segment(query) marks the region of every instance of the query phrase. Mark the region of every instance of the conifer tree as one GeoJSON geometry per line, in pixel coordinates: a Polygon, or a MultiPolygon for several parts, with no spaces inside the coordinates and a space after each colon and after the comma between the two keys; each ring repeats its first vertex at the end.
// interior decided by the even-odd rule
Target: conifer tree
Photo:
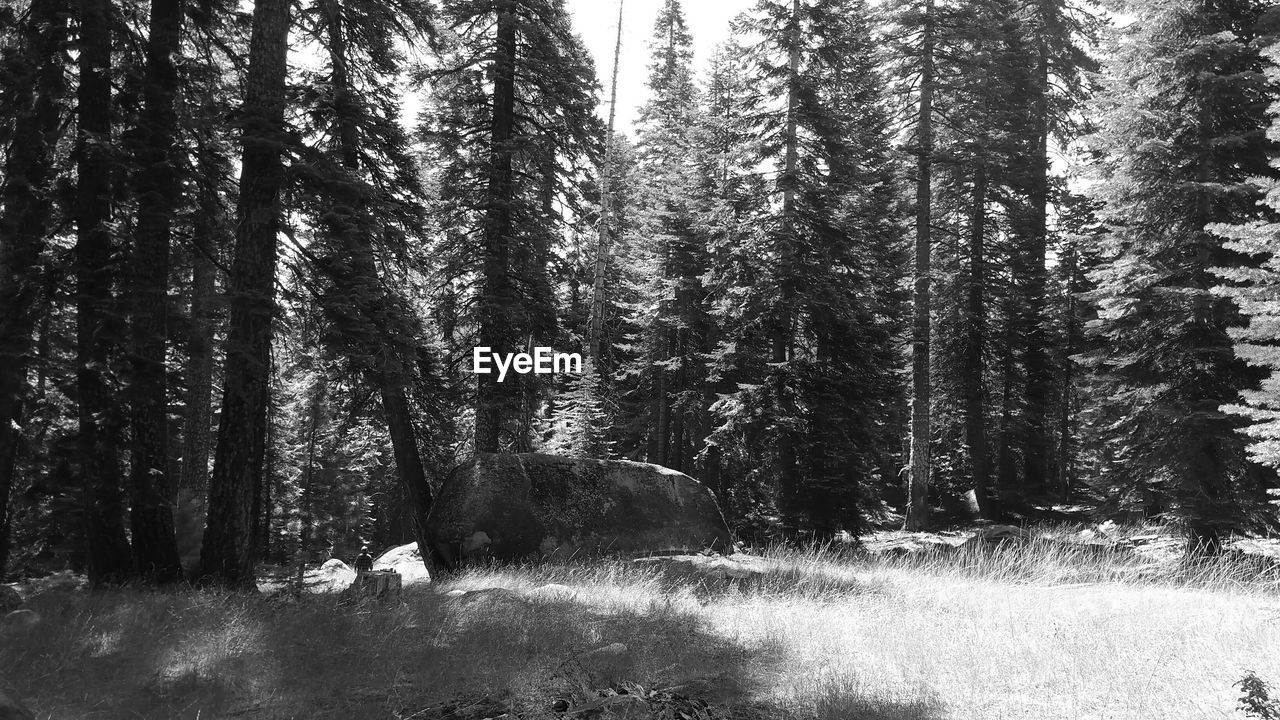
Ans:
{"type": "Polygon", "coordinates": [[[117,165],[110,149],[113,145],[112,38],[115,25],[114,6],[106,0],[79,0],[79,86],[77,92],[76,282],[77,286],[77,401],[79,416],[80,475],[84,487],[88,572],[91,583],[119,583],[132,574],[133,564],[124,526],[124,512],[117,447],[121,430],[113,403],[115,379],[112,370],[120,339],[113,280],[118,273],[112,259],[115,252],[112,228],[113,170],[117,165]]]}
{"type": "Polygon", "coordinates": [[[1217,552],[1230,531],[1246,527],[1255,516],[1260,493],[1258,468],[1249,464],[1237,422],[1219,409],[1257,381],[1256,373],[1235,356],[1228,330],[1240,320],[1232,300],[1212,294],[1213,267],[1241,266],[1246,259],[1207,229],[1211,223],[1240,222],[1261,216],[1249,178],[1278,176],[1265,161],[1275,148],[1262,132],[1267,120],[1267,97],[1274,90],[1263,76],[1255,26],[1262,12],[1262,4],[1243,1],[1217,4],[1146,2],[1133,7],[1144,19],[1116,31],[1109,45],[1111,58],[1095,108],[1100,128],[1092,139],[1102,178],[1094,196],[1108,203],[1102,216],[1108,227],[1100,266],[1092,273],[1099,318],[1091,333],[1100,347],[1088,356],[1095,392],[1089,417],[1092,444],[1097,457],[1096,482],[1113,502],[1176,521],[1185,529],[1192,549],[1217,552]]]}
{"type": "MultiPolygon", "coordinates": [[[[488,347],[496,354],[514,353],[532,345],[547,345],[557,334],[556,310],[551,301],[547,271],[552,246],[560,242],[564,221],[556,207],[578,207],[585,174],[583,161],[593,159],[600,151],[603,128],[594,114],[596,85],[593,66],[579,39],[573,33],[563,0],[455,0],[441,4],[442,22],[450,34],[440,68],[431,72],[434,98],[424,131],[443,167],[437,181],[442,189],[437,208],[448,231],[440,249],[446,257],[444,273],[471,291],[466,303],[475,341],[463,345],[488,347]]],[[[517,375],[499,383],[496,374],[476,374],[474,450],[492,453],[502,448],[529,449],[532,444],[532,409],[541,390],[534,375],[517,375]]]]}
{"type": "Polygon", "coordinates": [[[721,346],[743,355],[733,364],[755,368],[738,379],[739,391],[717,403],[725,429],[740,422],[726,414],[762,417],[763,446],[752,449],[757,469],[772,479],[784,527],[829,533],[859,527],[859,485],[877,483],[883,454],[896,444],[879,421],[895,394],[890,372],[897,311],[891,280],[902,236],[891,215],[896,199],[881,81],[877,73],[866,7],[857,1],[822,2],[761,2],[741,28],[761,38],[749,57],[756,76],[754,106],[761,161],[773,168],[764,187],[770,206],[757,235],[747,237],[753,302],[741,309],[750,314],[737,320],[739,336],[721,346]]]}
{"type": "MultiPolygon", "coordinates": [[[[1247,325],[1230,329],[1236,354],[1252,365],[1265,369],[1269,372],[1257,389],[1246,389],[1241,394],[1240,402],[1227,404],[1223,410],[1248,418],[1251,424],[1243,430],[1251,440],[1247,450],[1254,461],[1272,468],[1280,467],[1280,401],[1280,382],[1275,373],[1280,364],[1275,345],[1280,314],[1280,253],[1276,252],[1275,238],[1280,229],[1280,184],[1274,173],[1270,176],[1254,178],[1251,183],[1257,185],[1261,200],[1270,211],[1265,218],[1246,223],[1211,225],[1208,230],[1227,239],[1224,247],[1247,256],[1264,258],[1257,267],[1225,267],[1215,269],[1226,284],[1213,288],[1216,292],[1233,300],[1247,320],[1247,325]]],[[[1280,83],[1280,53],[1273,45],[1266,54],[1271,63],[1267,69],[1267,76],[1272,85],[1280,83]]],[[[1273,102],[1269,111],[1273,118],[1266,134],[1271,143],[1280,142],[1280,119],[1276,119],[1280,102],[1273,102]]],[[[1272,152],[1271,165],[1273,171],[1280,171],[1280,156],[1272,152]]]]}
{"type": "Polygon", "coordinates": [[[313,200],[307,209],[319,231],[317,247],[311,249],[322,290],[320,301],[329,314],[330,336],[378,390],[393,447],[396,465],[422,548],[429,548],[424,525],[432,501],[410,403],[413,338],[418,333],[404,303],[378,271],[378,251],[390,256],[409,229],[426,225],[416,169],[407,151],[407,138],[398,121],[398,108],[391,86],[403,63],[396,41],[414,44],[430,32],[429,6],[415,2],[350,2],[346,0],[321,0],[308,6],[300,19],[324,54],[326,65],[304,85],[315,90],[304,94],[310,120],[318,137],[330,138],[326,146],[317,149],[301,183],[313,200]]]}
{"type": "Polygon", "coordinates": [[[132,546],[136,567],[143,577],[157,583],[174,582],[182,576],[176,541],[172,503],[175,479],[169,473],[168,381],[165,364],[169,338],[168,299],[172,223],[179,207],[179,160],[174,146],[179,127],[175,106],[181,83],[174,62],[181,49],[185,10],[184,0],[151,0],[143,86],[143,106],[133,142],[136,170],[137,220],[133,235],[132,272],[130,276],[131,362],[129,390],[132,437],[130,461],[130,505],[132,546]]]}
{"type": "Polygon", "coordinates": [[[650,428],[645,454],[650,462],[681,470],[689,470],[693,456],[699,452],[706,429],[702,395],[695,390],[704,376],[705,294],[699,278],[705,270],[704,240],[695,230],[692,202],[687,189],[694,186],[692,133],[696,124],[697,96],[692,70],[692,43],[679,0],[667,0],[657,15],[650,46],[649,100],[641,107],[637,130],[637,159],[645,186],[641,211],[654,243],[659,269],[648,290],[657,301],[646,331],[646,354],[637,373],[650,398],[647,422],[650,428]]]}
{"type": "Polygon", "coordinates": [[[202,580],[230,588],[254,590],[256,581],[252,538],[255,489],[261,482],[265,450],[277,242],[281,218],[281,192],[285,181],[282,157],[290,7],[289,0],[259,0],[255,3],[243,116],[243,151],[239,190],[223,393],[213,472],[210,481],[207,521],[201,555],[202,580]]]}
{"type": "Polygon", "coordinates": [[[57,171],[54,165],[54,152],[59,133],[61,96],[66,92],[62,51],[68,39],[69,5],[61,0],[33,3],[18,25],[20,35],[12,48],[5,51],[0,69],[5,125],[12,128],[7,139],[0,204],[0,306],[5,308],[0,324],[0,578],[5,575],[11,531],[9,507],[21,441],[33,339],[38,319],[39,263],[54,219],[53,184],[57,171]]]}

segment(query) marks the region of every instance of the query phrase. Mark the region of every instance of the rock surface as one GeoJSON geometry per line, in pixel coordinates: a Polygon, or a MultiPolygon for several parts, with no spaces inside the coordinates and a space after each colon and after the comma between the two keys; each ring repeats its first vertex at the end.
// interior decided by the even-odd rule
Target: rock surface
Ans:
{"type": "Polygon", "coordinates": [[[322,564],[314,577],[307,578],[309,589],[320,592],[337,592],[345,589],[354,582],[356,575],[354,570],[341,560],[336,558],[329,560],[322,564]]]}
{"type": "Polygon", "coordinates": [[[732,546],[728,528],[710,490],[690,477],[659,466],[633,462],[578,459],[536,454],[481,454],[458,470],[444,483],[427,520],[427,530],[443,560],[453,566],[469,558],[519,559],[534,556],[572,556],[581,554],[683,552],[732,546]]]}
{"type": "Polygon", "coordinates": [[[575,600],[578,594],[574,589],[564,585],[552,583],[535,588],[526,592],[525,596],[534,600],[548,602],[567,602],[575,600]]]}
{"type": "Polygon", "coordinates": [[[675,574],[721,580],[745,579],[763,576],[767,570],[765,562],[762,558],[743,554],[735,554],[727,556],[697,554],[641,558],[637,558],[634,562],[641,565],[655,567],[675,574]]]}
{"type": "Polygon", "coordinates": [[[417,543],[415,542],[391,548],[374,559],[373,570],[393,570],[401,575],[402,585],[408,585],[430,581],[430,575],[423,562],[417,543]]]}
{"type": "Polygon", "coordinates": [[[22,595],[14,588],[7,585],[0,585],[0,615],[4,614],[17,609],[23,605],[24,600],[22,595]]]}
{"type": "Polygon", "coordinates": [[[7,694],[4,690],[0,689],[0,720],[33,720],[34,716],[24,705],[11,695],[7,694]]]}
{"type": "Polygon", "coordinates": [[[1004,544],[1020,544],[1028,542],[1032,539],[1032,533],[1020,527],[1009,525],[993,525],[978,528],[971,537],[963,543],[963,547],[980,547],[1004,544]]]}
{"type": "Polygon", "coordinates": [[[26,628],[39,624],[41,619],[38,613],[29,609],[20,609],[8,613],[0,619],[0,628],[26,628]]]}

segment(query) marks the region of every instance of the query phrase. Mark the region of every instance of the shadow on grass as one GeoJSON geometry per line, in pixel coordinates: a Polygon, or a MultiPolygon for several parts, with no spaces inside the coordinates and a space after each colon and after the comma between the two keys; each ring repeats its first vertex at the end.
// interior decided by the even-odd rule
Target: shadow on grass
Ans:
{"type": "Polygon", "coordinates": [[[792,683],[804,696],[779,700],[763,690],[765,683],[788,672],[787,648],[779,642],[746,643],[718,633],[689,588],[656,588],[652,576],[637,586],[580,587],[577,591],[541,595],[498,587],[449,597],[449,588],[481,585],[485,576],[464,577],[407,590],[402,604],[353,606],[330,594],[296,602],[205,592],[154,593],[126,590],[88,595],[50,594],[31,602],[44,619],[37,628],[0,630],[0,681],[11,685],[41,720],[69,718],[253,718],[475,720],[510,713],[511,718],[608,717],[608,697],[620,694],[645,698],[644,712],[626,717],[679,717],[700,718],[817,718],[824,720],[930,720],[943,717],[940,702],[864,696],[849,683],[792,683]],[[570,715],[557,710],[593,707],[597,709],[570,715]]]}

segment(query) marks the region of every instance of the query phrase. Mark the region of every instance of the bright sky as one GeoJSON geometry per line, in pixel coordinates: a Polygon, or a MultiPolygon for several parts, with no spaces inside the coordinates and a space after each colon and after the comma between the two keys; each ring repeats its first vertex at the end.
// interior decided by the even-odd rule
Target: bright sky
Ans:
{"type": "MultiPolygon", "coordinates": [[[[649,60],[648,44],[658,12],[664,0],[624,0],[622,51],[619,75],[616,131],[630,135],[638,106],[646,100],[645,85],[649,60]]],[[[613,55],[617,24],[618,0],[567,0],[568,8],[573,15],[575,28],[594,57],[602,88],[601,116],[607,118],[610,77],[613,65],[613,55]]],[[[700,74],[716,46],[728,38],[730,20],[754,5],[754,0],[683,0],[684,15],[693,39],[695,55],[695,70],[700,74]]]]}

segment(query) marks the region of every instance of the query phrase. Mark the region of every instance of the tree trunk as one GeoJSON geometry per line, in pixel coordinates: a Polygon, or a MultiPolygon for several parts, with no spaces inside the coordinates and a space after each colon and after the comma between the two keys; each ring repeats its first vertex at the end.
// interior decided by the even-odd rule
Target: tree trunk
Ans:
{"type": "MultiPolygon", "coordinates": [[[[778,271],[780,296],[772,341],[772,363],[784,364],[789,360],[792,332],[792,274],[794,270],[791,254],[796,229],[795,190],[797,184],[800,47],[801,40],[800,1],[792,0],[788,57],[788,84],[783,175],[779,181],[782,191],[782,247],[779,251],[778,271]]],[[[790,428],[785,425],[778,427],[779,509],[789,529],[794,529],[799,491],[799,477],[794,436],[790,428]]],[[[786,381],[786,369],[778,366],[775,393],[778,416],[790,420],[794,415],[786,381]]]]}
{"type": "Polygon", "coordinates": [[[1020,502],[1026,498],[1018,482],[1018,471],[1015,454],[1018,444],[1017,429],[1015,421],[1017,415],[1016,366],[1017,341],[1021,334],[1016,310],[1011,310],[1007,319],[1002,350],[1003,356],[1000,369],[1002,381],[1002,403],[999,428],[997,471],[999,494],[1007,510],[1009,500],[1020,502]]]}
{"type": "Polygon", "coordinates": [[[622,36],[624,0],[618,0],[618,20],[612,76],[605,151],[602,161],[600,186],[601,210],[593,273],[592,297],[590,311],[589,336],[589,351],[598,371],[603,371],[602,354],[605,299],[604,287],[608,265],[610,223],[612,216],[612,189],[611,180],[619,66],[622,36]]]}
{"type": "Polygon", "coordinates": [[[256,0],[254,11],[247,84],[244,105],[245,127],[234,258],[232,270],[223,398],[200,569],[208,582],[233,589],[256,589],[252,536],[254,484],[260,482],[266,431],[277,236],[280,220],[280,195],[284,180],[280,146],[283,128],[290,0],[256,0]]]}
{"type": "Polygon", "coordinates": [[[192,278],[189,316],[190,326],[186,349],[186,405],[183,426],[182,464],[179,487],[201,497],[206,492],[209,474],[208,464],[212,435],[212,396],[214,367],[216,260],[221,257],[225,239],[222,232],[226,218],[213,178],[218,171],[208,155],[209,149],[201,147],[198,165],[201,176],[197,215],[193,230],[195,247],[192,256],[192,278]]]}
{"type": "Polygon", "coordinates": [[[988,486],[988,465],[984,393],[985,374],[984,347],[986,326],[985,289],[985,253],[987,176],[985,164],[980,161],[974,176],[969,251],[969,276],[967,311],[967,330],[961,379],[964,394],[966,439],[974,492],[980,515],[984,519],[993,520],[995,513],[988,486]]]}
{"type": "Polygon", "coordinates": [[[6,309],[0,315],[0,579],[4,578],[10,538],[9,501],[13,486],[18,449],[22,438],[22,412],[38,295],[37,266],[49,229],[51,206],[50,146],[55,143],[59,124],[58,98],[64,89],[63,66],[59,55],[66,40],[67,24],[59,15],[66,10],[64,0],[46,0],[34,3],[22,31],[22,66],[9,89],[14,119],[3,175],[3,213],[0,217],[0,305],[6,309]]]}
{"type": "MultiPolygon", "coordinates": [[[[510,246],[513,218],[514,187],[513,164],[515,149],[513,142],[515,111],[515,76],[517,25],[513,0],[498,0],[496,43],[492,66],[493,88],[493,111],[490,130],[491,163],[483,238],[482,286],[478,300],[479,344],[491,348],[494,353],[508,353],[514,351],[513,332],[508,315],[516,310],[516,300],[510,274],[510,246]]],[[[518,384],[513,382],[506,386],[498,382],[496,373],[477,374],[475,434],[474,448],[476,452],[499,452],[504,419],[519,407],[518,384]]]]}
{"type": "Polygon", "coordinates": [[[916,531],[927,529],[929,522],[929,497],[931,418],[930,348],[931,214],[932,96],[934,87],[934,38],[933,31],[934,9],[933,0],[925,0],[921,54],[920,106],[917,130],[917,162],[915,240],[912,337],[912,392],[908,500],[904,528],[916,531]]]}
{"type": "Polygon", "coordinates": [[[114,422],[110,419],[116,402],[109,387],[108,375],[117,331],[109,311],[113,304],[112,277],[117,270],[112,261],[111,213],[112,131],[111,64],[112,58],[111,5],[107,0],[80,0],[80,46],[79,63],[76,220],[77,332],[77,379],[80,473],[84,487],[88,574],[91,584],[123,582],[133,571],[125,530],[114,422]]]}
{"type": "Polygon", "coordinates": [[[1066,288],[1065,331],[1062,372],[1059,391],[1060,395],[1058,423],[1057,490],[1060,500],[1067,501],[1070,495],[1073,482],[1075,444],[1072,431],[1074,422],[1074,372],[1075,364],[1070,358],[1077,353],[1080,344],[1081,328],[1077,318],[1078,309],[1076,295],[1081,290],[1078,279],[1079,267],[1079,257],[1075,240],[1068,244],[1062,260],[1062,265],[1066,288]]]}
{"type": "Polygon", "coordinates": [[[1024,461],[1026,490],[1033,493],[1043,492],[1051,473],[1051,433],[1049,408],[1054,379],[1048,348],[1049,340],[1046,330],[1047,278],[1046,262],[1047,242],[1047,206],[1049,201],[1048,114],[1048,95],[1049,91],[1048,60],[1042,37],[1038,45],[1037,94],[1035,105],[1035,154],[1028,159],[1031,173],[1028,191],[1029,216],[1027,226],[1027,270],[1025,295],[1027,328],[1024,360],[1026,373],[1025,400],[1026,433],[1024,440],[1024,461]]]}
{"type": "MultiPolygon", "coordinates": [[[[370,324],[366,353],[375,362],[371,378],[378,387],[400,483],[410,504],[415,534],[424,563],[429,571],[433,570],[435,550],[426,531],[426,519],[432,505],[432,495],[419,450],[410,406],[408,389],[410,378],[402,358],[402,348],[398,347],[391,334],[392,303],[379,279],[370,237],[377,230],[375,218],[355,215],[362,212],[359,197],[345,197],[336,202],[347,214],[348,222],[337,221],[330,230],[337,234],[351,261],[352,282],[358,290],[358,303],[365,321],[370,324]]],[[[327,2],[329,51],[335,88],[340,148],[343,168],[354,175],[360,172],[359,128],[354,123],[358,110],[355,104],[348,63],[347,39],[340,3],[336,0],[327,2]]]]}
{"type": "Polygon", "coordinates": [[[172,477],[168,474],[168,398],[166,356],[168,333],[168,286],[171,222],[179,201],[174,142],[178,122],[174,102],[180,86],[172,58],[180,52],[184,7],[183,0],[152,0],[143,103],[136,154],[137,225],[134,236],[132,304],[130,402],[133,435],[130,473],[132,546],[137,569],[144,579],[161,584],[177,581],[182,575],[174,527],[172,477]]]}

